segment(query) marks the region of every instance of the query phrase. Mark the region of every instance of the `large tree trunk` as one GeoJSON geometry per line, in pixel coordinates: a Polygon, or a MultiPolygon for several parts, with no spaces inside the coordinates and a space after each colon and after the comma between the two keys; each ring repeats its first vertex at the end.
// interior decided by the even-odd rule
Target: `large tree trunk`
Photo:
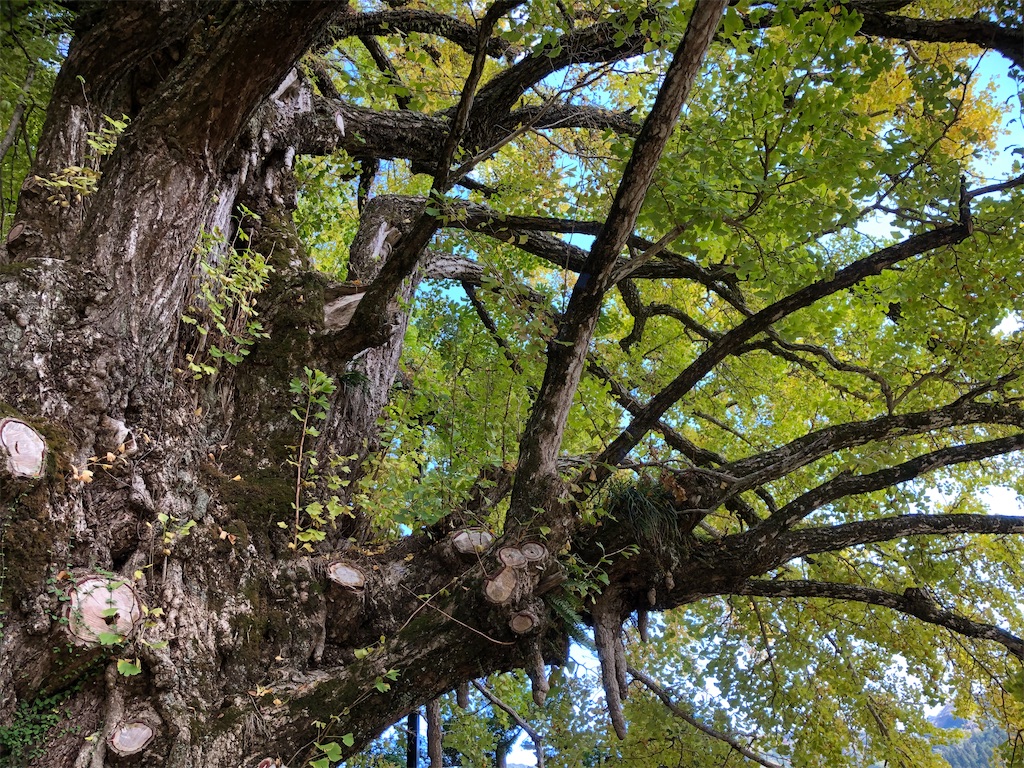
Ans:
{"type": "MultiPolygon", "coordinates": [[[[2,478],[5,630],[0,640],[0,718],[14,720],[16,707],[56,695],[77,726],[52,728],[31,764],[98,766],[117,759],[172,766],[254,765],[265,757],[295,760],[306,753],[312,720],[352,707],[343,727],[362,743],[410,709],[472,675],[493,642],[446,619],[452,607],[422,610],[418,596],[465,576],[466,565],[445,545],[425,542],[399,555],[372,556],[351,543],[367,531],[358,510],[309,551],[294,550],[295,453],[303,431],[289,411],[302,405],[288,387],[307,365],[338,380],[320,436],[305,446],[325,458],[330,451],[356,469],[374,445],[377,420],[395,375],[415,275],[404,281],[386,310],[387,339],[353,360],[337,355],[337,338],[351,338],[343,307],[353,291],[333,288],[310,270],[292,227],[291,157],[267,144],[260,123],[309,98],[297,88],[277,93],[263,113],[256,112],[338,6],[331,3],[232,5],[127,6],[85,17],[57,85],[35,175],[88,163],[85,132],[99,128],[102,114],[133,117],[114,154],[102,160],[102,181],[94,194],[60,203],[41,180],[28,181],[0,276],[5,331],[0,335],[2,415],[42,435],[47,449],[43,476],[2,478]],[[237,369],[222,361],[215,372],[194,379],[186,357],[209,343],[181,320],[198,300],[199,262],[223,260],[241,225],[275,270],[258,306],[266,335],[237,369]],[[99,618],[125,641],[108,647],[97,632],[83,627],[90,600],[121,601],[99,618]],[[135,721],[155,736],[135,757],[117,757],[135,721]],[[365,585],[333,584],[328,567],[342,560],[366,579],[365,585]],[[162,70],[149,83],[124,75],[142,60],[162,70]],[[224,232],[226,243],[194,251],[202,233],[224,232]],[[139,660],[139,676],[118,675],[117,660],[139,660]],[[372,646],[376,651],[358,661],[353,650],[372,646]],[[240,203],[260,219],[237,217],[240,203]]],[[[405,201],[381,199],[371,205],[354,248],[349,279],[372,282],[390,245],[379,236],[407,226],[417,212],[405,201]]],[[[514,646],[510,648],[501,666],[517,664],[514,646]]]]}

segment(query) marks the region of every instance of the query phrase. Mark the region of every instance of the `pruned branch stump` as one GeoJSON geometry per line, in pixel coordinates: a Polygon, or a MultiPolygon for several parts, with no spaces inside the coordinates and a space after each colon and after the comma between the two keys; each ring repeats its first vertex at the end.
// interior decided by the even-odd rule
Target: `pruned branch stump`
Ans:
{"type": "Polygon", "coordinates": [[[533,631],[540,626],[540,619],[537,614],[529,610],[523,610],[513,614],[508,624],[514,633],[522,635],[533,631]]]}
{"type": "Polygon", "coordinates": [[[92,647],[117,643],[132,636],[138,628],[142,619],[142,606],[132,586],[124,580],[97,574],[89,574],[76,581],[69,594],[69,600],[64,610],[67,630],[76,644],[92,647]]]}
{"type": "Polygon", "coordinates": [[[327,565],[327,575],[330,583],[346,591],[356,593],[362,593],[366,583],[366,579],[362,570],[350,563],[340,560],[334,560],[327,565]]]}
{"type": "Polygon", "coordinates": [[[330,606],[327,615],[326,632],[333,642],[342,642],[350,634],[363,610],[367,579],[363,570],[351,562],[339,559],[328,562],[326,570],[329,587],[325,596],[330,606]]]}
{"type": "Polygon", "coordinates": [[[498,552],[498,559],[506,566],[512,568],[525,568],[529,561],[522,550],[516,547],[502,547],[498,552]]]}
{"type": "Polygon", "coordinates": [[[141,720],[135,720],[121,723],[113,729],[107,737],[107,746],[110,751],[121,757],[127,757],[142,752],[154,738],[156,734],[154,727],[149,723],[141,720]]]}
{"type": "Polygon", "coordinates": [[[538,542],[528,542],[521,545],[520,550],[527,560],[531,562],[538,562],[547,558],[548,554],[547,547],[538,542]]]}
{"type": "Polygon", "coordinates": [[[512,601],[517,591],[518,582],[517,569],[510,567],[505,567],[494,577],[485,581],[484,588],[484,594],[487,600],[495,604],[503,605],[512,601]]]}
{"type": "Polygon", "coordinates": [[[451,537],[451,542],[454,549],[460,556],[478,556],[488,549],[494,541],[493,535],[484,529],[478,528],[467,528],[454,532],[451,537]]]}
{"type": "Polygon", "coordinates": [[[36,479],[43,476],[46,456],[46,442],[42,435],[25,422],[9,418],[0,420],[0,458],[7,457],[3,464],[8,473],[16,479],[36,479]]]}

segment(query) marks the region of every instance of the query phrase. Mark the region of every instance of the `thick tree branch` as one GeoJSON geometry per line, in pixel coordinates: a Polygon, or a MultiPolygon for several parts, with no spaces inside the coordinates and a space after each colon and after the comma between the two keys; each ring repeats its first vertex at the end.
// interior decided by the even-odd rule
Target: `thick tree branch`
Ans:
{"type": "Polygon", "coordinates": [[[861,34],[896,39],[938,43],[969,43],[983,48],[995,50],[1019,67],[1024,67],[1024,46],[1020,45],[1024,37],[1024,28],[1007,28],[993,22],[979,19],[955,19],[931,20],[892,15],[871,10],[869,3],[851,2],[847,6],[861,13],[864,19],[860,30],[861,34]]]}
{"type": "Polygon", "coordinates": [[[429,764],[429,768],[443,768],[443,736],[440,700],[435,698],[428,702],[426,706],[427,736],[427,748],[429,764]]]}
{"type": "MultiPolygon", "coordinates": [[[[377,36],[394,34],[394,32],[432,34],[450,40],[472,56],[478,50],[478,33],[474,26],[456,18],[425,9],[395,9],[391,10],[356,14],[331,28],[331,36],[336,39],[352,36],[377,36]]],[[[502,38],[489,38],[486,43],[486,54],[495,57],[502,55],[509,51],[510,45],[502,38]]]]}
{"type": "Polygon", "coordinates": [[[549,346],[544,380],[521,443],[519,469],[513,491],[513,516],[522,516],[543,503],[548,490],[545,486],[557,476],[557,457],[568,412],[578,383],[604,295],[608,288],[621,250],[631,233],[659,160],[701,66],[725,7],[725,0],[708,0],[696,6],[650,113],[644,123],[603,227],[596,239],[573,291],[557,335],[549,346]]]}
{"type": "Polygon", "coordinates": [[[610,129],[623,135],[636,136],[639,132],[641,125],[633,120],[631,114],[589,105],[575,105],[564,103],[559,103],[548,106],[526,106],[511,112],[505,117],[495,121],[494,130],[502,134],[511,132],[521,125],[528,125],[536,129],[580,128],[596,130],[610,129]]]}
{"type": "Polygon", "coordinates": [[[748,759],[767,768],[783,768],[783,766],[756,752],[740,742],[737,738],[708,725],[677,704],[667,690],[647,674],[631,666],[627,668],[630,676],[639,681],[647,688],[677,717],[703,733],[730,746],[734,750],[748,759]]]}
{"type": "Polygon", "coordinates": [[[914,479],[922,474],[952,465],[970,462],[1005,454],[1024,448],[1024,432],[1013,436],[964,445],[952,446],[921,455],[897,465],[868,474],[856,475],[844,471],[832,479],[805,493],[784,506],[757,527],[758,534],[771,534],[789,528],[815,510],[833,501],[848,496],[871,492],[914,479]]]}
{"type": "Polygon", "coordinates": [[[885,416],[867,421],[836,425],[812,432],[784,446],[753,456],[724,464],[722,470],[742,479],[741,486],[745,489],[777,479],[830,454],[881,439],[920,434],[967,424],[994,424],[1024,426],[1024,411],[1013,407],[968,401],[956,402],[947,406],[927,411],[891,416],[885,416]]]}
{"type": "Polygon", "coordinates": [[[997,192],[1000,192],[1019,187],[1024,185],[1024,173],[1015,177],[983,187],[970,190],[965,194],[966,200],[971,200],[976,197],[997,192]]]}
{"type": "Polygon", "coordinates": [[[781,537],[778,544],[783,562],[794,558],[817,553],[838,551],[850,547],[914,536],[971,534],[980,535],[1011,535],[1024,534],[1024,517],[1004,515],[960,514],[930,515],[914,514],[860,521],[839,525],[793,531],[781,537]]]}
{"type": "Polygon", "coordinates": [[[637,444],[670,407],[685,395],[719,363],[756,335],[765,331],[779,320],[827,296],[846,289],[903,261],[942,246],[958,243],[969,236],[972,226],[969,219],[925,233],[912,236],[903,242],[881,250],[842,269],[831,279],[816,282],[772,304],[749,317],[714,343],[648,403],[641,415],[637,416],[597,459],[600,464],[616,465],[637,444]]]}
{"type": "Polygon", "coordinates": [[[818,598],[851,601],[886,607],[914,617],[931,624],[938,625],[962,636],[993,641],[1003,646],[1018,659],[1024,662],[1024,641],[1013,634],[994,625],[969,619],[942,608],[933,601],[914,590],[908,590],[903,596],[878,589],[856,585],[812,581],[790,580],[750,580],[737,590],[737,594],[773,598],[818,598]]]}
{"type": "MultiPolygon", "coordinates": [[[[433,168],[437,161],[437,152],[449,130],[449,118],[404,111],[380,110],[357,106],[338,98],[330,98],[326,95],[313,97],[313,112],[287,116],[287,121],[275,131],[282,146],[294,146],[298,154],[328,155],[341,149],[354,158],[395,159],[409,159],[415,166],[433,168]],[[339,120],[344,126],[344,133],[338,129],[339,120]]],[[[521,126],[529,124],[536,130],[563,128],[611,129],[634,136],[639,127],[623,113],[587,106],[576,106],[554,103],[546,110],[539,106],[522,108],[503,117],[490,115],[496,122],[478,137],[480,146],[492,146],[521,126]]]]}
{"type": "MultiPolygon", "coordinates": [[[[871,0],[851,0],[843,5],[849,10],[859,13],[863,19],[859,34],[894,39],[938,43],[967,43],[986,49],[995,50],[1019,67],[1024,66],[1024,50],[1019,42],[1024,38],[1024,28],[1003,27],[998,23],[977,18],[924,19],[895,15],[888,13],[910,4],[900,2],[880,4],[871,0]]],[[[748,23],[748,27],[767,28],[774,25],[774,14],[767,14],[756,25],[748,23]]]]}

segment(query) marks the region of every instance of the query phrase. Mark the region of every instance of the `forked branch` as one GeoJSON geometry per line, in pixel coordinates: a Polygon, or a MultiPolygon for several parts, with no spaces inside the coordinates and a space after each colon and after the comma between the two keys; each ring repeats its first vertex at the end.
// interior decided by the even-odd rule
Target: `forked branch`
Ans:
{"type": "Polygon", "coordinates": [[[965,445],[951,446],[920,455],[902,463],[872,473],[856,475],[845,470],[830,480],[803,494],[781,508],[757,528],[762,533],[773,533],[789,528],[815,510],[829,503],[844,497],[871,492],[911,480],[923,474],[945,467],[979,460],[1009,453],[1024,448],[1024,432],[1007,437],[965,445]]]}
{"type": "Polygon", "coordinates": [[[926,411],[880,417],[865,421],[834,425],[807,434],[783,446],[744,459],[722,464],[722,470],[743,479],[741,490],[770,482],[838,451],[860,446],[877,440],[929,433],[958,426],[974,424],[998,424],[1024,427],[1024,411],[1014,407],[973,402],[962,398],[952,404],[926,411]]]}
{"type": "Polygon", "coordinates": [[[713,369],[747,342],[779,321],[825,297],[846,289],[901,262],[940,247],[958,243],[967,238],[972,228],[969,218],[932,231],[915,235],[902,242],[876,252],[851,264],[838,272],[834,278],[813,283],[755,313],[718,339],[648,403],[641,413],[635,417],[627,427],[598,457],[597,463],[616,466],[670,408],[689,392],[713,369]]]}

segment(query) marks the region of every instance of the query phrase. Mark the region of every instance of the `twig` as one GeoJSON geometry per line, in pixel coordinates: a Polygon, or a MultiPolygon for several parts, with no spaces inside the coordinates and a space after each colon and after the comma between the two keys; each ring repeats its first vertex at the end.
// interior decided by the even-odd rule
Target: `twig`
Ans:
{"type": "MultiPolygon", "coordinates": [[[[515,646],[515,642],[500,641],[461,621],[442,609],[429,603],[429,600],[425,600],[416,610],[417,613],[425,607],[429,607],[438,612],[448,619],[465,628],[477,634],[492,643],[504,646],[515,646]]],[[[399,585],[404,589],[411,594],[422,600],[417,594],[404,585],[399,585]]],[[[406,625],[410,622],[407,620],[406,625]]]]}
{"type": "Polygon", "coordinates": [[[484,685],[475,679],[472,684],[494,705],[506,712],[527,734],[532,739],[537,759],[537,768],[545,768],[542,736],[521,717],[515,709],[505,703],[484,685]]]}
{"type": "Polygon", "coordinates": [[[648,675],[630,666],[627,671],[635,679],[639,681],[660,699],[665,706],[675,715],[706,735],[728,744],[731,748],[750,760],[768,768],[784,768],[782,764],[772,761],[742,744],[737,739],[702,722],[677,704],[673,702],[669,692],[648,675]]]}
{"type": "Polygon", "coordinates": [[[36,62],[31,62],[28,67],[26,77],[19,96],[18,101],[3,139],[0,143],[0,160],[4,157],[15,141],[26,107],[36,69],[36,62]]]}

